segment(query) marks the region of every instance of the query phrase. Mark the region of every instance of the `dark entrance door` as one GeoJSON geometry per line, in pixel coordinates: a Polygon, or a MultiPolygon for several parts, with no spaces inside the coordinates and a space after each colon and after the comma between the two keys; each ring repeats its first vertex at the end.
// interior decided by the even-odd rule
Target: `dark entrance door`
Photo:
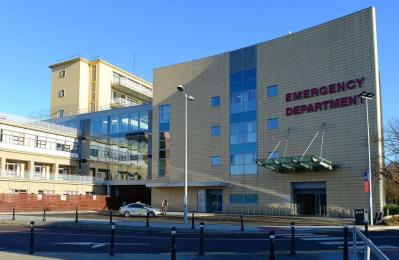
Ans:
{"type": "Polygon", "coordinates": [[[300,212],[300,214],[307,215],[315,215],[315,194],[297,194],[297,204],[299,204],[300,212]]]}
{"type": "Polygon", "coordinates": [[[207,212],[222,212],[223,208],[223,191],[221,190],[206,190],[206,204],[207,212]]]}
{"type": "Polygon", "coordinates": [[[326,193],[325,182],[310,182],[308,183],[293,183],[293,193],[294,201],[297,205],[298,209],[298,213],[302,215],[326,215],[326,193]]]}

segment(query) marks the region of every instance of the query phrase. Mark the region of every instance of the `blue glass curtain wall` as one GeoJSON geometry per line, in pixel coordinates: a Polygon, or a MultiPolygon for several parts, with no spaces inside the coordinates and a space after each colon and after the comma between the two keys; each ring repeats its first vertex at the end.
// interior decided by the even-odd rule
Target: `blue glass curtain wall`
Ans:
{"type": "Polygon", "coordinates": [[[230,116],[230,175],[246,175],[257,174],[256,158],[257,156],[257,95],[256,76],[257,72],[256,63],[256,46],[253,46],[231,52],[230,53],[230,116]]]}

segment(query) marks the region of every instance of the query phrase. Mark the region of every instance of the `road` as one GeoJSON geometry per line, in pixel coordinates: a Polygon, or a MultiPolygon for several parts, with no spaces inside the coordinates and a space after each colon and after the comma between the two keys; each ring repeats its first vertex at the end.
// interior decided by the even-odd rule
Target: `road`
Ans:
{"type": "MultiPolygon", "coordinates": [[[[35,252],[44,252],[93,253],[107,253],[109,249],[110,231],[106,230],[72,229],[64,228],[35,228],[35,252]]],[[[269,249],[269,241],[266,235],[252,234],[216,234],[205,236],[205,252],[217,252],[267,254],[269,249]]],[[[115,253],[142,253],[147,254],[166,253],[170,252],[171,239],[168,234],[145,233],[141,232],[117,230],[115,240],[115,253]]],[[[315,234],[303,232],[298,232],[296,242],[297,252],[314,251],[337,252],[342,251],[343,239],[341,233],[321,233],[315,234]]],[[[0,251],[23,252],[28,251],[29,233],[29,228],[22,226],[0,225],[0,251]]],[[[392,259],[399,259],[399,231],[384,231],[382,232],[370,232],[370,237],[375,244],[392,259]]],[[[177,230],[177,239],[176,243],[178,252],[198,252],[199,246],[198,233],[179,234],[177,230]]],[[[287,254],[290,249],[290,235],[277,229],[276,250],[281,254],[287,254]]]]}

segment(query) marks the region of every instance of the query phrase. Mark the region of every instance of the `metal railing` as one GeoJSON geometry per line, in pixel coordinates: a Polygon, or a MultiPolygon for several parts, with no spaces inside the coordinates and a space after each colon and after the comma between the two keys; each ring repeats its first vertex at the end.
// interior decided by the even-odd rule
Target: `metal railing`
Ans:
{"type": "Polygon", "coordinates": [[[389,259],[372,241],[368,238],[355,226],[352,228],[353,238],[353,248],[352,255],[354,260],[363,258],[364,259],[370,260],[371,255],[372,255],[381,260],[389,260],[389,259]],[[358,245],[362,243],[363,241],[363,246],[358,245]],[[358,239],[359,237],[360,239],[359,244],[358,243],[358,239]]]}
{"type": "Polygon", "coordinates": [[[130,80],[124,77],[114,77],[111,82],[111,85],[120,85],[131,89],[137,92],[142,93],[150,97],[154,96],[153,95],[153,91],[150,89],[132,80],[130,80]]]}
{"type": "Polygon", "coordinates": [[[116,97],[111,99],[111,104],[112,104],[118,105],[126,107],[140,105],[140,103],[138,102],[134,102],[136,101],[129,100],[125,98],[120,97],[116,97]]]}
{"type": "Polygon", "coordinates": [[[5,171],[0,173],[0,179],[9,179],[14,180],[14,179],[31,181],[35,181],[64,182],[84,183],[91,184],[104,184],[104,178],[100,178],[91,176],[76,175],[70,174],[58,174],[54,173],[34,172],[24,171],[26,172],[19,172],[5,171]]]}

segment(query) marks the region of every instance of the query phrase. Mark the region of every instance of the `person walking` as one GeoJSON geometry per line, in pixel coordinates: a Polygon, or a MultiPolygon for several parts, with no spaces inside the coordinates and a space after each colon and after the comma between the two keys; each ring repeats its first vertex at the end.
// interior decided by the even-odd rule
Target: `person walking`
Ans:
{"type": "Polygon", "coordinates": [[[165,207],[166,207],[166,203],[164,199],[161,204],[161,212],[164,216],[166,214],[165,207]]]}
{"type": "Polygon", "coordinates": [[[168,209],[168,201],[166,200],[164,200],[165,204],[164,206],[165,208],[164,209],[165,213],[164,213],[166,216],[168,209]]]}

